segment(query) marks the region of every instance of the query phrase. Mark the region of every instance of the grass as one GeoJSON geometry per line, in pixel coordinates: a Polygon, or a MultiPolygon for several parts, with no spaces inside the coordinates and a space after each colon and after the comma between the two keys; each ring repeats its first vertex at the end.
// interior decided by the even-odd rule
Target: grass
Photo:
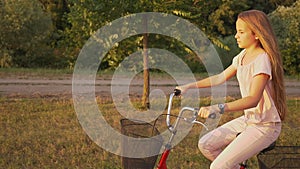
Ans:
{"type": "MultiPolygon", "coordinates": [[[[45,96],[33,97],[12,96],[0,96],[0,168],[83,168],[114,169],[121,169],[121,157],[108,152],[96,145],[87,135],[82,128],[78,120],[74,109],[72,100],[66,96],[58,97],[49,97],[45,96]]],[[[195,125],[186,138],[173,148],[168,161],[168,166],[173,169],[192,168],[199,168],[204,169],[209,167],[210,162],[203,157],[197,148],[198,137],[202,127],[195,125]]],[[[299,117],[300,98],[288,98],[289,115],[284,123],[282,132],[277,142],[277,145],[283,145],[300,146],[299,117]]],[[[72,74],[71,70],[24,69],[6,69],[0,68],[0,78],[6,78],[11,77],[24,79],[41,78],[54,79],[71,78],[72,74]]],[[[113,102],[109,99],[97,98],[99,108],[109,124],[117,130],[121,130],[119,120],[122,118],[116,109],[113,102]]],[[[240,113],[222,115],[221,124],[238,116],[240,113]]],[[[256,159],[252,158],[250,162],[250,168],[258,168],[256,159]]],[[[100,76],[104,78],[112,76],[111,72],[105,72],[100,76]]],[[[136,99],[132,99],[133,105],[137,108],[141,107],[136,99]]],[[[207,104],[211,101],[205,98],[200,100],[207,104]]],[[[201,74],[197,74],[196,77],[201,77],[206,75],[201,74]]],[[[178,104],[175,104],[175,111],[178,111],[178,104]]],[[[155,77],[161,77],[161,75],[154,74],[155,77]]],[[[228,97],[226,100],[235,99],[228,97]]]]}
{"type": "MultiPolygon", "coordinates": [[[[113,169],[121,168],[121,157],[107,152],[98,146],[85,134],[78,121],[73,107],[73,103],[71,99],[45,98],[18,98],[0,97],[0,124],[1,128],[0,133],[0,168],[90,168],[113,169]]],[[[201,127],[195,125],[187,137],[172,150],[168,164],[171,169],[191,168],[208,168],[210,162],[205,159],[197,149],[197,141],[201,127]]],[[[283,131],[278,141],[278,145],[300,145],[300,140],[294,138],[300,138],[298,110],[299,108],[299,98],[292,98],[288,100],[289,115],[283,126],[283,131]]],[[[98,97],[99,108],[109,123],[116,128],[120,128],[119,121],[121,117],[110,100],[102,100],[98,97]]],[[[222,123],[233,118],[238,115],[223,115],[221,124],[222,123]]],[[[252,168],[258,168],[254,157],[251,161],[252,168]]]]}
{"type": "Polygon", "coordinates": [[[23,99],[15,98],[11,99],[5,98],[1,98],[0,104],[3,105],[0,109],[1,114],[0,121],[1,130],[0,133],[0,168],[116,168],[119,164],[119,157],[104,151],[96,145],[86,136],[77,120],[76,115],[74,112],[71,100],[41,99],[23,99]]]}

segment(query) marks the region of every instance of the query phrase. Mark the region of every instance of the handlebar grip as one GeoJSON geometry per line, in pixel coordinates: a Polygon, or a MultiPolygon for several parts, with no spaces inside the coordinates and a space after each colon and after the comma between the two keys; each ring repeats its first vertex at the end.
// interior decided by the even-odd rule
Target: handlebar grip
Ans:
{"type": "Polygon", "coordinates": [[[208,118],[215,119],[216,117],[216,113],[213,113],[209,114],[208,118]]]}
{"type": "Polygon", "coordinates": [[[181,95],[181,90],[177,89],[174,89],[174,95],[177,96],[181,95]]]}

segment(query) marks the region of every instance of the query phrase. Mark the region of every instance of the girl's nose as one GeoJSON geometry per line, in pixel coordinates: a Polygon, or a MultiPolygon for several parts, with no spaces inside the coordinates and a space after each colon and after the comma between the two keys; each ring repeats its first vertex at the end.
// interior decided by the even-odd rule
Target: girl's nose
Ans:
{"type": "Polygon", "coordinates": [[[234,36],[237,40],[238,37],[237,32],[234,36]]]}

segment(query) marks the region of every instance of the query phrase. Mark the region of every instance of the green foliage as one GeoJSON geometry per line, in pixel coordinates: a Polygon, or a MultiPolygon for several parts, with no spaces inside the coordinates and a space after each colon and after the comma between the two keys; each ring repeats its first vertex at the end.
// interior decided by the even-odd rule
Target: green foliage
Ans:
{"type": "MultiPolygon", "coordinates": [[[[64,35],[65,37],[63,43],[69,47],[70,51],[66,51],[66,55],[69,55],[74,61],[83,45],[90,36],[95,33],[96,30],[113,20],[131,13],[135,13],[149,11],[171,13],[192,21],[192,23],[197,24],[201,27],[205,27],[205,25],[209,24],[208,17],[209,13],[209,9],[205,3],[203,7],[204,2],[180,1],[176,1],[173,3],[157,0],[158,1],[131,1],[127,3],[123,1],[116,1],[109,3],[101,1],[91,1],[85,0],[86,1],[71,0],[70,3],[70,11],[67,15],[68,21],[71,26],[64,30],[64,35]],[[106,7],[110,5],[110,8],[106,7]],[[118,12],[115,11],[117,8],[118,12]]],[[[101,69],[116,68],[123,59],[127,56],[138,50],[143,48],[141,34],[124,40],[111,49],[103,60],[100,66],[101,69]]],[[[148,45],[149,43],[149,47],[156,47],[168,50],[180,56],[191,65],[194,64],[199,66],[199,62],[195,63],[192,57],[196,57],[191,52],[187,52],[186,47],[181,43],[175,40],[170,39],[170,38],[158,35],[150,35],[148,45]]],[[[221,47],[225,47],[215,36],[210,29],[201,29],[207,33],[214,43],[221,47]]],[[[203,70],[203,68],[197,68],[197,66],[193,66],[193,70],[203,70]]],[[[216,2],[207,4],[217,6],[216,2]]]]}
{"type": "MultiPolygon", "coordinates": [[[[112,21],[119,18],[123,15],[126,15],[123,11],[124,7],[128,4],[121,1],[122,0],[116,1],[88,0],[69,0],[68,3],[70,12],[66,14],[66,20],[70,26],[66,27],[63,33],[63,38],[59,45],[67,49],[64,53],[71,63],[74,63],[81,49],[90,36],[91,36],[99,29],[103,26],[112,21]]],[[[119,59],[112,57],[117,57],[116,55],[111,55],[111,61],[119,59]]],[[[110,63],[104,63],[106,69],[110,63]]],[[[117,52],[111,51],[112,54],[117,52]]]]}
{"type": "Polygon", "coordinates": [[[270,16],[270,18],[274,28],[274,30],[278,38],[280,48],[284,63],[284,68],[287,74],[292,75],[299,75],[300,69],[300,13],[300,0],[296,1],[293,6],[289,7],[279,6],[270,16]]]}
{"type": "Polygon", "coordinates": [[[37,0],[43,5],[43,9],[48,13],[50,14],[52,19],[53,25],[56,29],[56,31],[63,30],[66,26],[67,28],[67,22],[65,22],[64,18],[64,14],[68,12],[69,12],[68,7],[68,0],[37,0]]]}
{"type": "Polygon", "coordinates": [[[51,56],[51,49],[47,45],[47,38],[52,31],[52,23],[51,19],[48,14],[43,11],[42,7],[37,1],[31,0],[16,1],[18,0],[8,0],[1,3],[0,24],[0,38],[1,54],[0,58],[1,62],[6,64],[1,64],[1,67],[8,66],[30,67],[35,66],[46,66],[52,63],[50,59],[49,61],[49,56],[51,56]]]}
{"type": "MultiPolygon", "coordinates": [[[[69,0],[69,6],[70,12],[66,15],[69,26],[64,32],[64,39],[63,44],[67,46],[69,50],[65,53],[70,59],[72,64],[75,61],[80,50],[88,38],[100,28],[109,22],[128,14],[151,11],[152,12],[162,12],[176,15],[188,20],[199,27],[217,47],[229,51],[229,47],[220,40],[220,38],[228,35],[232,35],[235,29],[235,22],[237,14],[242,11],[250,8],[254,8],[258,7],[264,10],[270,9],[270,3],[263,2],[258,0],[254,3],[245,0],[237,1],[223,1],[219,0],[215,1],[206,1],[202,0],[192,1],[188,0],[169,2],[160,0],[150,1],[140,1],[136,0],[132,1],[112,1],[114,2],[83,0],[69,0]]],[[[100,67],[102,69],[115,69],[124,58],[143,47],[142,42],[142,35],[139,36],[131,37],[119,43],[109,51],[107,55],[102,61],[100,67]]],[[[181,56],[194,71],[205,71],[204,66],[196,58],[192,51],[187,52],[184,45],[175,40],[160,36],[156,36],[155,41],[151,41],[151,36],[149,39],[149,47],[157,46],[163,49],[169,50],[177,55],[181,56]],[[167,40],[169,47],[165,45],[167,40]],[[176,46],[173,49],[169,46],[176,46]],[[153,43],[159,44],[154,46],[153,43]]],[[[276,8],[272,2],[273,8],[276,8]]]]}
{"type": "Polygon", "coordinates": [[[209,19],[210,22],[212,26],[211,25],[211,29],[215,32],[218,32],[219,34],[224,36],[227,35],[233,34],[234,31],[236,18],[238,14],[239,13],[249,8],[248,3],[247,5],[247,0],[241,0],[237,2],[238,1],[227,0],[229,1],[223,1],[220,5],[215,11],[210,14],[209,19]]]}
{"type": "MultiPolygon", "coordinates": [[[[117,0],[113,1],[95,0],[27,0],[21,1],[17,0],[6,0],[0,2],[0,48],[0,67],[49,67],[72,68],[81,49],[90,36],[94,34],[100,28],[108,23],[126,15],[143,12],[161,12],[175,15],[188,20],[205,33],[215,46],[228,51],[231,47],[227,44],[223,42],[222,38],[234,34],[236,17],[239,12],[250,9],[257,9],[262,10],[268,13],[274,10],[279,5],[290,5],[296,0],[273,0],[269,1],[259,0],[250,1],[242,0],[237,1],[225,0],[208,1],[204,0],[183,0],[179,1],[149,0],[117,0]]],[[[101,69],[115,69],[124,58],[143,47],[142,40],[142,35],[126,39],[121,42],[111,49],[103,60],[100,66],[101,69]]],[[[187,61],[194,71],[203,71],[203,65],[199,64],[198,60],[194,58],[193,51],[186,50],[186,47],[175,40],[171,40],[165,37],[154,38],[150,37],[150,43],[157,43],[159,47],[169,50],[187,61]],[[171,47],[164,45],[167,40],[171,47]],[[157,40],[151,42],[151,38],[157,40]]],[[[293,58],[286,58],[286,63],[290,62],[290,65],[295,66],[293,58]]],[[[285,51],[285,54],[290,55],[297,52],[295,50],[285,51]]],[[[298,48],[291,43],[291,48],[298,48]]],[[[290,19],[296,19],[290,16],[290,19]]]]}
{"type": "Polygon", "coordinates": [[[216,46],[216,49],[225,68],[231,65],[233,57],[237,55],[241,50],[237,45],[236,40],[233,35],[229,36],[223,38],[220,38],[220,41],[224,44],[226,44],[229,48],[228,50],[216,46]]]}

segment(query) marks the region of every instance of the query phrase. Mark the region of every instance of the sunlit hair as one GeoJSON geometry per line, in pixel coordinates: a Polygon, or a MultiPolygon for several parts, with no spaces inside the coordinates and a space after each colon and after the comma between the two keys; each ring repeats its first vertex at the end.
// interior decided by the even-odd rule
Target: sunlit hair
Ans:
{"type": "Polygon", "coordinates": [[[272,97],[274,101],[276,107],[282,120],[284,120],[285,116],[287,112],[286,99],[286,94],[284,84],[284,80],[283,76],[284,76],[282,60],[275,35],[268,18],[264,12],[256,10],[250,10],[240,13],[238,16],[238,18],[244,21],[249,27],[256,36],[257,36],[261,46],[265,51],[268,55],[270,59],[272,68],[273,91],[272,97]]]}

